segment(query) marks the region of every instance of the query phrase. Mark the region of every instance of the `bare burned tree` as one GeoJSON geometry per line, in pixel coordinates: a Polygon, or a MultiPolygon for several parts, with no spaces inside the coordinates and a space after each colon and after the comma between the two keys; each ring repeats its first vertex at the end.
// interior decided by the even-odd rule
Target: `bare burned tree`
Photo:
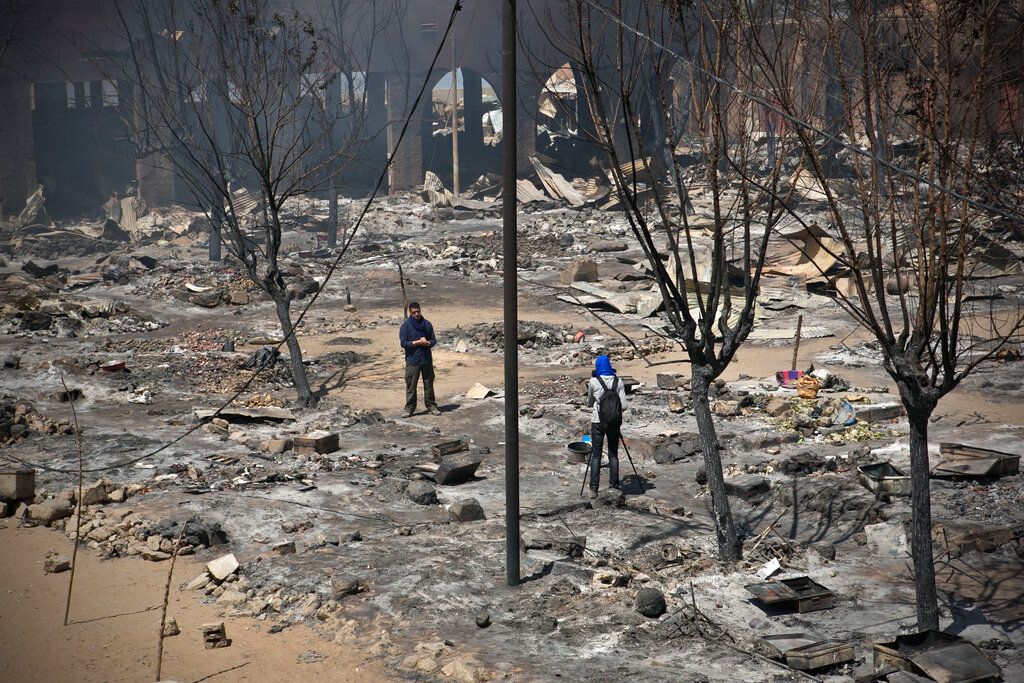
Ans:
{"type": "MultiPolygon", "coordinates": [[[[566,108],[565,117],[578,119],[576,128],[593,144],[657,283],[671,337],[681,343],[691,362],[691,397],[703,452],[720,556],[724,560],[740,559],[741,546],[726,494],[720,452],[708,391],[732,360],[753,328],[755,304],[771,230],[785,214],[780,194],[781,153],[772,154],[751,131],[760,128],[756,111],[732,89],[722,85],[749,77],[750,33],[759,30],[759,16],[740,12],[740,3],[721,1],[667,4],[658,2],[630,3],[628,13],[623,3],[570,0],[559,5],[559,15],[542,18],[552,48],[577,68],[582,111],[566,108]],[[687,208],[698,193],[710,198],[710,215],[698,218],[687,208]]],[[[557,65],[533,64],[534,71],[543,79],[557,65]]]]}
{"type": "Polygon", "coordinates": [[[1020,337],[1024,322],[1020,308],[996,310],[992,304],[974,303],[988,298],[981,276],[992,248],[993,223],[1024,225],[1019,209],[1020,173],[991,166],[1008,145],[1020,144],[1020,121],[1009,120],[1001,95],[1021,77],[1014,68],[1024,36],[1013,3],[999,0],[876,3],[851,0],[826,0],[822,3],[776,2],[771,40],[763,33],[757,47],[762,62],[780,51],[801,67],[803,88],[794,88],[766,68],[759,79],[792,122],[805,158],[804,176],[825,195],[833,225],[821,247],[830,249],[849,276],[848,285],[835,288],[836,301],[880,343],[884,368],[896,384],[908,416],[912,490],[912,552],[919,629],[938,629],[939,619],[933,558],[928,445],[928,421],[940,400],[978,368],[1020,337]]]}
{"type": "Polygon", "coordinates": [[[117,5],[117,20],[131,47],[123,76],[135,92],[134,133],[141,157],[152,151],[159,152],[198,207],[207,214],[211,224],[211,259],[222,241],[253,282],[272,298],[287,344],[299,405],[310,406],[316,402],[303,365],[301,348],[292,327],[291,304],[297,293],[287,284],[280,265],[284,204],[296,196],[337,189],[338,177],[363,140],[364,107],[343,106],[336,92],[339,62],[351,69],[359,60],[336,26],[326,29],[324,18],[335,15],[306,14],[262,0],[207,1],[122,2],[117,5]]]}

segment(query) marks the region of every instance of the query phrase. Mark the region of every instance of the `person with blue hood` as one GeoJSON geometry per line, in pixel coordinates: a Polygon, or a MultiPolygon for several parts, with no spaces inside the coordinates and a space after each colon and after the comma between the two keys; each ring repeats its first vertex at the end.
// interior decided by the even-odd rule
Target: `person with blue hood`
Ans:
{"type": "Polygon", "coordinates": [[[433,387],[435,378],[431,350],[437,343],[434,331],[430,322],[423,318],[420,305],[416,302],[411,302],[408,306],[409,315],[400,328],[400,342],[405,352],[406,368],[405,372],[406,390],[405,417],[412,417],[415,412],[417,400],[416,392],[418,381],[422,377],[424,392],[424,402],[429,413],[439,415],[440,411],[437,405],[433,387]]]}
{"type": "Polygon", "coordinates": [[[618,450],[622,420],[622,415],[628,404],[624,386],[617,376],[608,357],[600,354],[595,361],[595,366],[588,387],[587,405],[592,407],[591,433],[592,447],[590,458],[590,498],[596,498],[599,486],[603,442],[607,439],[609,463],[609,486],[617,489],[619,485],[619,473],[618,450]]]}

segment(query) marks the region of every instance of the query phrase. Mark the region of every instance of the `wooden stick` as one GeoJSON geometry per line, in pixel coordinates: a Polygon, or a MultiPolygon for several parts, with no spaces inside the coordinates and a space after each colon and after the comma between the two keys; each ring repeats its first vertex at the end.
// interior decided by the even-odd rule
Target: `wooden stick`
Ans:
{"type": "Polygon", "coordinates": [[[160,681],[161,677],[163,650],[164,632],[169,599],[169,593],[176,559],[188,521],[186,520],[182,525],[172,551],[169,569],[165,585],[162,607],[158,645],[158,649],[155,680],[160,681]]]}
{"type": "Polygon", "coordinates": [[[795,371],[797,368],[798,355],[801,337],[802,323],[802,314],[798,316],[798,324],[796,329],[795,342],[791,366],[791,370],[795,371]]]}
{"type": "Polygon", "coordinates": [[[84,466],[80,431],[74,399],[65,381],[62,372],[60,381],[69,400],[73,416],[75,429],[78,460],[78,486],[76,518],[76,524],[73,551],[71,562],[69,582],[63,624],[66,628],[68,623],[71,599],[72,595],[82,518],[82,510],[84,466]]]}

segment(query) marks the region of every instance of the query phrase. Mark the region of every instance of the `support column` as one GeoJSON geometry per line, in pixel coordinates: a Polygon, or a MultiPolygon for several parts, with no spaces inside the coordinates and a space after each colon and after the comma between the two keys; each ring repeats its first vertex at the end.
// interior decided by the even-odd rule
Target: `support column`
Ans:
{"type": "MultiPolygon", "coordinates": [[[[415,112],[409,112],[416,94],[411,91],[410,85],[400,74],[391,74],[387,79],[387,114],[388,122],[387,139],[389,156],[398,145],[393,162],[388,172],[389,193],[395,193],[412,189],[421,185],[423,180],[422,159],[422,135],[421,126],[424,102],[415,112]],[[410,115],[411,121],[399,146],[398,139],[405,121],[410,115]]],[[[413,81],[418,82],[423,76],[412,76],[413,81]]],[[[428,92],[424,96],[424,101],[428,100],[428,92]]]]}
{"type": "Polygon", "coordinates": [[[380,135],[387,123],[385,74],[374,72],[367,75],[366,80],[366,109],[365,129],[362,137],[369,141],[370,148],[368,156],[375,159],[387,157],[386,135],[380,135]]]}
{"type": "Polygon", "coordinates": [[[37,184],[35,164],[33,118],[31,107],[30,81],[17,79],[0,81],[0,135],[0,148],[3,152],[0,156],[0,217],[16,214],[24,208],[26,198],[37,184]]]}
{"type": "Polygon", "coordinates": [[[461,150],[460,161],[464,169],[462,173],[469,177],[471,182],[479,174],[481,165],[478,160],[483,151],[483,128],[482,124],[483,110],[481,77],[475,72],[463,68],[464,126],[464,130],[459,137],[459,142],[461,150]]]}
{"type": "Polygon", "coordinates": [[[175,202],[175,181],[173,165],[161,152],[152,152],[136,160],[136,175],[139,198],[147,208],[165,207],[175,202]]]}
{"type": "Polygon", "coordinates": [[[528,80],[524,82],[521,77],[517,88],[519,95],[516,105],[516,114],[517,170],[520,176],[531,173],[534,169],[529,158],[536,153],[536,124],[538,103],[540,92],[540,84],[528,80]]]}

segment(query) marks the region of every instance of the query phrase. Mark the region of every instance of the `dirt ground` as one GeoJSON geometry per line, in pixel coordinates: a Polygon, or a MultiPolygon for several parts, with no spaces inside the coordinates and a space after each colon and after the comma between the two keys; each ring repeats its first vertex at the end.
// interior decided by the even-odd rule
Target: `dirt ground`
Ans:
{"type": "MultiPolygon", "coordinates": [[[[600,268],[602,286],[633,286],[635,249],[614,255],[589,252],[581,243],[591,235],[622,238],[613,224],[570,225],[571,211],[524,216],[531,257],[520,288],[520,322],[543,331],[520,346],[522,586],[510,590],[504,577],[503,355],[481,330],[502,319],[500,278],[488,262],[496,219],[411,224],[413,205],[388,206],[299,329],[319,406],[283,422],[233,422],[223,428],[206,425],[157,454],[127,464],[194,427],[193,409],[217,407],[251,373],[238,365],[280,332],[267,301],[202,308],[181,291],[186,283],[228,289],[240,287],[232,268],[208,265],[200,248],[153,244],[125,251],[152,255],[161,265],[124,281],[34,295],[53,311],[57,303],[105,309],[121,304],[158,327],[127,330],[109,313],[90,318],[72,334],[26,334],[13,316],[0,340],[0,352],[21,358],[1,375],[7,401],[28,403],[42,422],[0,454],[69,471],[76,464],[70,405],[55,398],[63,380],[83,393],[76,403],[87,463],[120,487],[139,487],[125,500],[108,500],[88,511],[97,526],[108,515],[141,519],[128,533],[86,544],[80,552],[71,626],[61,627],[67,574],[44,574],[40,565],[50,548],[70,554],[64,519],[52,529],[1,519],[0,678],[7,680],[151,680],[167,559],[147,563],[128,549],[142,529],[167,541],[167,525],[190,516],[222,527],[228,541],[179,558],[169,606],[183,633],[165,641],[164,678],[176,680],[514,680],[791,681],[800,675],[760,657],[762,635],[804,630],[856,643],[856,660],[814,675],[830,683],[871,676],[871,644],[914,629],[909,559],[866,543],[865,524],[897,527],[910,517],[906,498],[877,499],[857,481],[857,465],[883,460],[907,468],[906,421],[898,416],[881,419],[847,441],[828,427],[806,436],[764,413],[765,402],[794,394],[777,388],[773,375],[792,363],[792,341],[748,341],[724,374],[723,400],[751,402],[741,413],[715,418],[728,477],[765,477],[768,493],[730,503],[750,554],[737,567],[718,564],[706,488],[696,480],[702,459],[690,452],[664,462],[658,454],[695,431],[692,410],[668,412],[671,397],[687,402],[685,356],[656,337],[636,314],[593,313],[559,299],[558,275],[572,257],[588,254],[600,268]],[[566,459],[566,443],[577,440],[589,422],[580,387],[597,353],[609,353],[620,374],[640,381],[624,429],[638,473],[623,459],[624,500],[608,504],[578,497],[585,465],[566,459]],[[408,299],[418,300],[439,334],[434,356],[442,415],[403,417],[403,358],[397,342],[403,299],[397,283],[397,260],[404,266],[408,299]],[[836,592],[834,609],[778,616],[754,604],[745,588],[769,559],[781,560],[781,576],[808,576],[836,592]],[[245,584],[242,604],[222,606],[215,595],[181,588],[208,562],[228,552],[236,554],[245,584]],[[462,438],[481,463],[475,477],[457,486],[436,486],[423,468],[435,462],[430,446],[462,438]],[[317,430],[339,433],[339,449],[329,454],[271,453],[267,444],[317,430]],[[643,586],[663,591],[668,613],[652,620],[638,614],[633,602],[643,586]],[[198,625],[224,619],[232,647],[203,650],[198,625]],[[449,508],[470,498],[480,503],[485,520],[453,522],[449,508]],[[466,399],[465,391],[477,381],[499,392],[483,400],[466,399]],[[686,617],[693,603],[708,617],[703,631],[694,631],[686,617]],[[409,491],[426,483],[437,497],[421,505],[409,491]],[[678,390],[658,389],[659,373],[678,373],[678,390]],[[98,364],[123,359],[130,372],[105,374],[98,364]],[[574,230],[579,240],[570,249],[557,239],[574,230]],[[279,542],[295,542],[294,555],[274,551],[279,542]],[[585,330],[578,345],[557,337],[585,330]],[[636,354],[619,331],[648,351],[636,354]]],[[[943,628],[972,640],[1003,668],[1005,681],[1024,680],[1024,608],[1021,603],[1024,491],[1019,474],[990,481],[933,481],[934,521],[951,535],[937,547],[943,628]],[[960,543],[957,534],[996,534],[997,543],[960,543]]],[[[828,336],[802,340],[797,367],[827,368],[850,385],[823,395],[821,403],[859,394],[858,408],[883,407],[899,401],[866,336],[823,296],[801,306],[759,313],[758,326],[787,328],[800,310],[806,326],[826,329],[828,336]]],[[[940,403],[930,428],[936,462],[939,442],[952,440],[1015,452],[1024,450],[1023,362],[986,367],[940,403]]],[[[287,406],[295,395],[280,360],[239,398],[253,406],[287,406]]],[[[72,488],[76,478],[66,472],[38,472],[40,499],[72,488]]],[[[71,271],[95,269],[96,256],[55,259],[71,271]]],[[[326,271],[323,257],[291,259],[317,276],[326,271]]],[[[289,232],[291,252],[313,248],[309,234],[289,232]]],[[[775,277],[771,286],[806,298],[803,286],[775,277]]],[[[1008,280],[1007,306],[1020,298],[1019,282],[1008,280]]]]}
{"type": "MultiPolygon", "coordinates": [[[[79,554],[69,625],[62,626],[70,572],[51,574],[43,572],[42,557],[54,549],[70,557],[72,542],[42,529],[19,529],[8,520],[0,525],[0,574],[4,577],[0,597],[0,679],[8,681],[153,681],[156,669],[157,644],[164,587],[167,577],[167,563],[101,560],[88,550],[79,554]]],[[[311,679],[350,682],[398,680],[355,648],[330,642],[311,641],[303,632],[290,629],[271,635],[266,625],[252,620],[224,617],[222,609],[196,601],[193,593],[181,591],[179,584],[201,570],[201,564],[186,556],[177,560],[168,603],[168,617],[176,620],[182,633],[165,639],[161,680],[188,681],[298,681],[311,679]],[[223,621],[232,646],[205,651],[200,628],[203,623],[223,621]]]]}

